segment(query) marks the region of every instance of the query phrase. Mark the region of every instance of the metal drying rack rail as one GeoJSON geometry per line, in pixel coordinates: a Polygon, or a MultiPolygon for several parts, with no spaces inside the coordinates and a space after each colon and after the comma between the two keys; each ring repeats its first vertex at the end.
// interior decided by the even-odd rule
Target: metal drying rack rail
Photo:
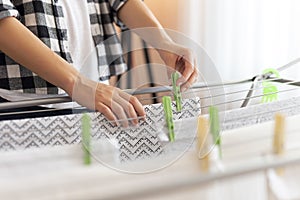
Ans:
{"type": "MultiPolygon", "coordinates": [[[[0,103],[0,111],[9,109],[22,108],[34,106],[47,105],[52,104],[65,103],[72,102],[72,100],[69,96],[63,95],[56,95],[58,96],[47,98],[43,98],[31,100],[25,100],[12,102],[8,102],[0,103]]],[[[220,83],[207,84],[203,83],[197,83],[193,85],[190,89],[192,90],[201,89],[206,89],[221,88],[224,86],[229,86],[250,83],[254,81],[254,78],[250,79],[248,79],[237,81],[228,82],[220,83]]],[[[132,89],[122,90],[125,92],[132,95],[137,95],[148,94],[166,92],[171,92],[173,87],[169,86],[156,86],[158,87],[154,87],[139,89],[132,89]]],[[[300,80],[299,82],[286,79],[280,79],[268,78],[265,80],[267,80],[280,83],[284,83],[290,85],[296,86],[300,86],[300,80]]]]}
{"type": "MultiPolygon", "coordinates": [[[[252,82],[252,85],[245,99],[243,100],[242,107],[246,107],[253,93],[255,84],[260,81],[272,81],[281,83],[285,83],[291,85],[300,86],[300,82],[291,81],[286,79],[276,78],[269,78],[272,76],[272,72],[268,72],[263,74],[257,75],[252,78],[239,81],[228,82],[220,83],[208,83],[210,84],[200,83],[194,84],[190,89],[197,89],[221,87],[230,85],[234,85],[252,82]]],[[[30,100],[19,101],[13,102],[6,102],[0,104],[0,111],[10,109],[23,108],[35,106],[54,104],[61,103],[72,102],[72,100],[69,96],[63,95],[57,95],[57,97],[46,98],[30,100]]],[[[131,95],[150,94],[164,92],[168,92],[172,91],[172,87],[168,86],[161,86],[157,87],[153,87],[141,89],[129,89],[124,91],[131,95]]],[[[300,58],[296,58],[290,62],[280,67],[276,70],[272,70],[279,72],[285,70],[294,66],[300,62],[300,58]]]]}
{"type": "MultiPolygon", "coordinates": [[[[70,102],[73,100],[68,96],[57,95],[57,97],[38,99],[12,102],[2,103],[0,105],[0,111],[6,109],[20,108],[27,107],[43,105],[62,103],[70,102]]],[[[230,85],[234,85],[252,82],[252,85],[246,98],[243,104],[246,107],[249,98],[252,94],[254,83],[258,78],[264,80],[271,80],[272,73],[267,73],[265,74],[257,75],[252,78],[239,81],[232,82],[218,83],[207,84],[201,83],[196,84],[191,87],[191,89],[197,89],[210,88],[230,85]]],[[[162,92],[169,92],[173,89],[169,86],[164,87],[160,86],[158,87],[153,87],[142,89],[136,89],[138,90],[133,89],[123,90],[126,92],[133,95],[146,94],[150,94],[162,92]]],[[[300,58],[298,58],[278,68],[277,71],[282,71],[294,66],[300,62],[300,58]]],[[[282,79],[273,79],[273,81],[283,83],[291,82],[290,80],[282,79]]],[[[292,82],[291,85],[300,86],[300,82],[292,82]]]]}

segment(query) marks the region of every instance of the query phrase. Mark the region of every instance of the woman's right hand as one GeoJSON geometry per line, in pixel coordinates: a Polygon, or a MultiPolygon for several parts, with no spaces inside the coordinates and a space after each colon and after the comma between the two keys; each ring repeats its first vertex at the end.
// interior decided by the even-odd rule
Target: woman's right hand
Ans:
{"type": "Polygon", "coordinates": [[[123,127],[129,127],[129,121],[134,125],[138,125],[138,116],[144,117],[145,113],[144,109],[142,105],[137,98],[124,92],[118,88],[108,85],[100,83],[95,82],[86,78],[80,75],[73,87],[72,98],[80,104],[90,109],[96,110],[102,113],[108,120],[116,122],[116,124],[120,124],[116,121],[119,121],[123,127]]]}

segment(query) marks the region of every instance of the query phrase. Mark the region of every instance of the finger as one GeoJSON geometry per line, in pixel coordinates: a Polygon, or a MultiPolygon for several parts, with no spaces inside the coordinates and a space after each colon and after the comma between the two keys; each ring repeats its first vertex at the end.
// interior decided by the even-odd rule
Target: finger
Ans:
{"type": "Polygon", "coordinates": [[[116,96],[114,100],[120,105],[122,106],[122,107],[125,111],[128,117],[132,119],[131,120],[133,124],[133,125],[137,125],[138,123],[137,114],[132,104],[127,100],[118,95],[119,96],[116,96]]]}
{"type": "Polygon", "coordinates": [[[197,67],[196,62],[195,62],[194,66],[195,66],[194,70],[192,74],[187,82],[191,85],[193,85],[197,80],[199,75],[199,71],[197,67]]]}
{"type": "Polygon", "coordinates": [[[198,77],[198,70],[199,69],[195,68],[194,72],[193,72],[188,81],[181,86],[181,91],[183,92],[185,91],[195,83],[198,77]]]}
{"type": "Polygon", "coordinates": [[[112,111],[117,117],[122,126],[126,128],[128,127],[128,122],[127,117],[123,108],[121,105],[114,101],[112,101],[112,108],[111,106],[112,111]]]}
{"type": "Polygon", "coordinates": [[[194,69],[194,66],[187,60],[183,58],[183,61],[181,61],[177,64],[181,65],[179,69],[180,69],[182,75],[183,76],[178,79],[177,84],[179,85],[186,82],[186,81],[190,79],[190,77],[193,73],[194,69]]]}
{"type": "Polygon", "coordinates": [[[168,65],[167,70],[167,76],[169,80],[170,80],[169,85],[172,85],[172,81],[171,78],[173,73],[177,71],[173,69],[175,68],[170,68],[168,65]]]}
{"type": "Polygon", "coordinates": [[[139,116],[145,117],[146,114],[142,104],[140,102],[136,97],[128,94],[124,92],[123,92],[119,94],[121,95],[120,96],[125,99],[129,101],[129,102],[134,108],[134,109],[138,115],[139,116]]]}
{"type": "Polygon", "coordinates": [[[114,122],[114,125],[117,125],[117,120],[116,116],[115,116],[110,108],[104,104],[100,102],[96,104],[96,110],[100,112],[110,121],[114,122]]]}

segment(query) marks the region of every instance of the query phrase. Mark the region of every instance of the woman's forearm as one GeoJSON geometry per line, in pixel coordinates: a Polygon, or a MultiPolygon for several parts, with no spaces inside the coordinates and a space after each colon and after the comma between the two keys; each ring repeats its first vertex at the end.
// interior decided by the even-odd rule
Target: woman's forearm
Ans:
{"type": "Polygon", "coordinates": [[[55,53],[50,49],[16,19],[13,17],[7,17],[7,18],[0,20],[0,50],[13,59],[30,70],[37,74],[44,79],[53,84],[63,89],[70,95],[72,95],[73,86],[77,76],[78,72],[67,62],[55,53]]]}
{"type": "Polygon", "coordinates": [[[173,42],[166,32],[162,27],[158,21],[144,3],[140,0],[128,0],[119,11],[118,16],[126,25],[157,50],[160,56],[167,66],[172,68],[180,72],[182,76],[176,83],[181,86],[183,91],[184,90],[189,87],[197,80],[198,74],[196,59],[191,50],[187,48],[177,44],[173,42]]]}
{"type": "Polygon", "coordinates": [[[134,119],[132,121],[133,125],[138,123],[137,116],[144,116],[145,114],[142,104],[134,97],[114,87],[95,82],[81,75],[66,61],[52,51],[16,19],[12,17],[9,17],[4,19],[0,20],[0,50],[20,64],[37,74],[44,79],[57,86],[65,90],[72,98],[80,104],[88,108],[102,112],[106,116],[108,120],[114,121],[118,119],[122,120],[121,124],[126,127],[129,123],[126,117],[134,119]]]}
{"type": "Polygon", "coordinates": [[[145,4],[145,3],[140,0],[128,0],[120,10],[119,9],[118,15],[121,20],[127,27],[131,29],[146,41],[154,47],[158,49],[163,48],[169,48],[166,45],[173,42],[163,28],[159,22],[150,10],[145,4]]]}

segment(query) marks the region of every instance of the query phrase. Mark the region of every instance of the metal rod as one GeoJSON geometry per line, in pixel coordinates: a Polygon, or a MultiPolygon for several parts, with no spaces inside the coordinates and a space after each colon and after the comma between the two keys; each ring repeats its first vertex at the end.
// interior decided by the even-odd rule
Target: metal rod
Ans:
{"type": "MultiPolygon", "coordinates": [[[[34,106],[62,103],[72,102],[72,101],[71,97],[58,95],[57,97],[45,98],[31,100],[27,100],[11,102],[0,103],[0,110],[29,107],[34,106]]],[[[139,89],[132,89],[122,90],[125,92],[132,95],[150,94],[153,93],[165,92],[172,91],[172,87],[170,86],[158,86],[156,87],[147,88],[139,89]]],[[[210,85],[210,87],[213,87],[225,85],[233,85],[243,83],[245,83],[246,80],[243,81],[229,82],[222,84],[218,83],[210,85]]],[[[201,83],[197,83],[190,88],[206,88],[208,84],[201,83]]]]}
{"type": "MultiPolygon", "coordinates": [[[[250,100],[253,92],[261,89],[266,88],[272,87],[273,86],[266,87],[260,86],[262,87],[257,87],[253,88],[240,90],[232,92],[225,93],[223,94],[219,94],[211,96],[200,97],[201,100],[213,98],[217,97],[226,96],[230,95],[237,94],[245,92],[252,91],[252,92],[250,96],[246,95],[248,96],[244,99],[246,99],[250,100]]],[[[292,81],[290,82],[282,82],[283,85],[293,85],[300,84],[300,82],[298,81],[292,81]]],[[[188,92],[184,92],[183,95],[193,94],[197,92],[198,91],[186,91],[188,92]]],[[[142,101],[145,101],[152,100],[151,98],[143,98],[138,100],[142,101]]],[[[156,98],[158,99],[164,97],[162,96],[157,96],[156,98]]],[[[299,88],[294,88],[297,89],[299,88]]],[[[211,90],[213,90],[212,88],[211,90]]]]}
{"type": "MultiPolygon", "coordinates": [[[[122,90],[125,92],[132,95],[137,95],[153,93],[168,92],[172,91],[172,87],[170,86],[156,86],[156,87],[137,89],[132,89],[122,90]]],[[[232,85],[235,85],[247,83],[252,81],[252,79],[245,79],[247,80],[237,81],[228,82],[220,83],[215,83],[207,84],[202,82],[200,83],[196,83],[190,87],[190,89],[194,89],[209,88],[232,85]]]]}
{"type": "MultiPolygon", "coordinates": [[[[143,48],[144,52],[145,62],[147,66],[147,70],[149,79],[150,87],[154,87],[155,86],[154,81],[153,72],[151,66],[152,65],[150,61],[150,55],[148,51],[146,42],[143,40],[142,39],[143,48]]],[[[152,103],[157,103],[156,99],[155,96],[156,98],[156,93],[152,93],[151,95],[153,100],[155,101],[152,103]]]]}
{"type": "MultiPolygon", "coordinates": [[[[220,106],[225,105],[230,103],[234,103],[246,100],[243,98],[241,99],[236,99],[231,101],[227,101],[215,104],[212,106],[220,106]]],[[[208,108],[213,105],[207,105],[201,106],[198,108],[191,109],[187,109],[184,111],[195,111],[197,109],[200,111],[202,109],[208,108]]],[[[294,89],[290,89],[272,93],[269,94],[274,94],[293,91],[300,89],[300,88],[292,88],[294,89]]],[[[127,118],[128,119],[120,120],[115,120],[120,123],[121,123],[125,121],[132,120],[134,119],[134,118],[127,118]]],[[[265,96],[263,95],[255,95],[257,96],[248,97],[249,99],[253,98],[257,98],[265,96]]],[[[2,115],[11,114],[11,113],[0,113],[0,117],[2,115]]],[[[139,118],[135,118],[135,119],[143,119],[143,117],[137,117],[139,118]]],[[[32,112],[44,112],[42,111],[29,111],[32,112]]],[[[20,114],[18,113],[12,113],[14,114],[20,114]]],[[[112,121],[108,121],[112,123],[114,122],[112,121]]],[[[46,111],[50,111],[52,110],[48,110],[46,111]]],[[[156,117],[158,117],[157,115],[156,117]]]]}
{"type": "Polygon", "coordinates": [[[240,176],[253,173],[267,170],[273,168],[279,168],[287,166],[300,165],[300,159],[299,155],[293,155],[291,156],[286,156],[282,158],[272,157],[267,157],[263,159],[257,164],[249,163],[240,168],[230,169],[225,170],[227,171],[221,172],[213,173],[205,175],[201,174],[196,175],[184,176],[176,179],[171,179],[167,182],[159,183],[154,186],[149,187],[145,187],[136,191],[129,193],[125,192],[119,193],[115,193],[109,197],[105,197],[106,200],[129,199],[138,199],[161,194],[165,194],[177,192],[193,187],[199,186],[210,183],[210,182],[231,179],[240,176]]]}
{"type": "Polygon", "coordinates": [[[276,70],[281,71],[282,71],[287,69],[291,67],[292,66],[293,66],[298,63],[300,62],[300,58],[298,58],[281,67],[276,70]]]}
{"type": "Polygon", "coordinates": [[[29,107],[34,106],[51,104],[64,103],[70,102],[73,100],[68,96],[57,96],[59,97],[45,98],[39,99],[27,100],[12,102],[8,102],[0,103],[0,110],[10,109],[19,108],[29,107]]]}
{"type": "MultiPolygon", "coordinates": [[[[8,109],[21,108],[35,106],[51,104],[63,103],[72,102],[72,99],[68,96],[64,96],[58,95],[57,97],[45,98],[31,100],[27,100],[11,102],[0,103],[0,111],[3,110],[8,109]]],[[[172,87],[170,86],[159,86],[155,87],[139,89],[135,90],[136,89],[132,89],[122,90],[128,94],[135,95],[148,94],[153,93],[168,92],[172,91],[172,87]]],[[[210,88],[226,86],[242,84],[248,83],[249,82],[253,80],[251,79],[244,79],[246,80],[229,82],[219,83],[214,83],[210,84],[202,83],[196,83],[189,89],[199,89],[210,88]]],[[[290,85],[300,86],[300,82],[295,82],[285,79],[270,79],[271,81],[275,81],[281,83],[294,82],[290,85]]]]}
{"type": "Polygon", "coordinates": [[[246,97],[241,106],[242,108],[247,106],[249,104],[250,100],[251,99],[247,97],[251,97],[253,95],[254,89],[256,86],[258,82],[259,77],[257,76],[252,83],[250,89],[247,94],[246,97]]]}

